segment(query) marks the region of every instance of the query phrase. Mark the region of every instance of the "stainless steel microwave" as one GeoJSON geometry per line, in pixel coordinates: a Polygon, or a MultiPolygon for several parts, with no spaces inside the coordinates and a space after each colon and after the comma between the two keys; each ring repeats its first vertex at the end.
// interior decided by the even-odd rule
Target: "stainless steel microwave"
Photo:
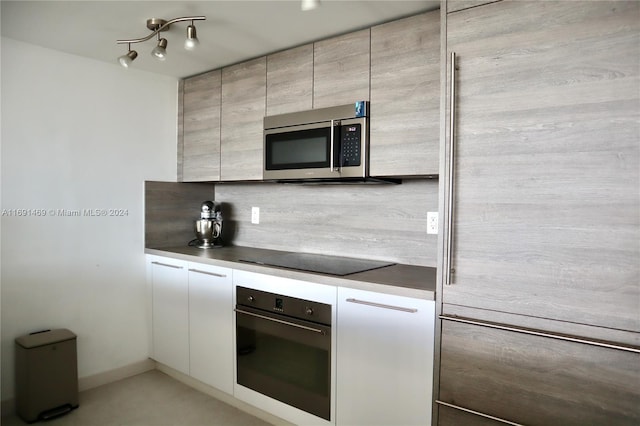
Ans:
{"type": "Polygon", "coordinates": [[[296,180],[333,180],[364,179],[368,177],[369,131],[369,103],[365,101],[358,101],[351,104],[273,116],[264,117],[264,179],[281,181],[296,180]]]}

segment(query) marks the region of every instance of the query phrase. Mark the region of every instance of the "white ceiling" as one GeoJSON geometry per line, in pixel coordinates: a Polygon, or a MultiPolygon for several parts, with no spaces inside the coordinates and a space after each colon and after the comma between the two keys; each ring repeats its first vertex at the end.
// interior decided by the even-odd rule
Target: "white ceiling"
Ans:
{"type": "Polygon", "coordinates": [[[338,0],[323,0],[320,7],[312,11],[301,12],[299,0],[275,1],[69,1],[9,1],[1,0],[1,30],[2,36],[61,51],[115,64],[118,56],[127,52],[127,45],[117,44],[115,40],[141,38],[151,33],[146,27],[146,19],[154,17],[168,20],[177,17],[203,15],[208,19],[195,22],[200,45],[197,51],[189,52],[183,48],[187,23],[178,23],[162,34],[168,41],[168,60],[160,62],[151,57],[150,52],[155,45],[155,38],[131,47],[140,54],[130,67],[181,78],[299,45],[439,7],[439,0],[344,1],[338,0]]]}

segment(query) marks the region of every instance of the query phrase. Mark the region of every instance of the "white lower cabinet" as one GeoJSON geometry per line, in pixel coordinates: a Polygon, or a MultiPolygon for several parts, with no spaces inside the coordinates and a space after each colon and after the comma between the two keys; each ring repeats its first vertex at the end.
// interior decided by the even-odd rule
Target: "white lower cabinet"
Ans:
{"type": "Polygon", "coordinates": [[[233,314],[232,269],[193,263],[189,263],[188,276],[190,374],[193,378],[230,394],[233,394],[233,367],[234,363],[233,334],[233,314]]]}
{"type": "Polygon", "coordinates": [[[233,393],[233,371],[234,367],[232,269],[225,268],[150,255],[147,259],[152,291],[152,358],[158,362],[229,394],[233,393]]]}
{"type": "Polygon", "coordinates": [[[188,273],[187,262],[169,258],[150,256],[148,258],[151,284],[152,288],[152,329],[153,359],[174,369],[185,374],[189,374],[189,330],[188,273]]]}
{"type": "Polygon", "coordinates": [[[387,425],[431,425],[435,302],[431,301],[339,287],[337,307],[337,343],[336,424],[354,426],[387,425]]]}
{"type": "Polygon", "coordinates": [[[296,424],[350,426],[431,425],[434,341],[434,317],[435,305],[433,301],[339,287],[330,286],[149,255],[147,263],[152,289],[152,319],[153,359],[163,364],[257,407],[296,424]],[[234,291],[235,285],[273,292],[332,305],[331,378],[332,383],[331,420],[327,421],[265,396],[235,383],[235,350],[234,291]]]}

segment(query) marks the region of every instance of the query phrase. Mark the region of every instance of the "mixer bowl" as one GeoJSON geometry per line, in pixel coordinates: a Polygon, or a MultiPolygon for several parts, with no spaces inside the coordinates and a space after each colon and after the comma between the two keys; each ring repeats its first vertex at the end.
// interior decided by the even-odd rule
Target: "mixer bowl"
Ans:
{"type": "Polygon", "coordinates": [[[220,237],[221,228],[221,224],[213,220],[209,219],[201,219],[195,221],[194,228],[195,233],[196,237],[202,243],[197,247],[202,248],[209,248],[214,247],[214,240],[220,237]]]}
{"type": "Polygon", "coordinates": [[[194,229],[197,239],[201,241],[201,245],[198,246],[201,248],[207,248],[213,246],[214,232],[214,221],[207,219],[201,219],[196,221],[195,222],[194,229]]]}

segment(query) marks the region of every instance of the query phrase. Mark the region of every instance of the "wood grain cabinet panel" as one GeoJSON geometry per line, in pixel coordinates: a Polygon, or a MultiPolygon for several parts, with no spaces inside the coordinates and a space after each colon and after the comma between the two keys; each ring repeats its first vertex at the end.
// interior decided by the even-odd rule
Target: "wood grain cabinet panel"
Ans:
{"type": "Polygon", "coordinates": [[[375,176],[419,175],[437,175],[439,167],[440,41],[440,11],[435,11],[376,26],[371,29],[371,101],[370,160],[371,174],[375,176]]]}
{"type": "Polygon", "coordinates": [[[584,344],[448,321],[443,321],[439,400],[520,424],[534,426],[560,425],[567,426],[600,425],[636,425],[640,423],[640,354],[584,344]]]}
{"type": "Polygon", "coordinates": [[[263,168],[263,120],[266,108],[266,57],[262,57],[222,69],[221,158],[221,180],[229,181],[234,180],[261,180],[263,168]]]}
{"type": "Polygon", "coordinates": [[[306,45],[273,54],[267,57],[267,106],[266,115],[274,115],[309,110],[313,108],[313,44],[306,45]]]}
{"type": "Polygon", "coordinates": [[[450,13],[465,9],[471,8],[498,1],[502,0],[447,0],[447,13],[450,13]]]}
{"type": "Polygon", "coordinates": [[[448,48],[457,54],[456,89],[456,145],[454,193],[453,285],[444,287],[443,303],[453,304],[630,331],[640,332],[640,191],[640,139],[638,135],[638,107],[640,100],[638,49],[640,42],[640,2],[504,1],[449,14],[447,26],[448,48]]]}
{"type": "Polygon", "coordinates": [[[183,182],[202,181],[216,181],[220,179],[220,121],[221,99],[221,74],[220,69],[183,80],[182,88],[182,170],[182,178],[183,182]]]}
{"type": "Polygon", "coordinates": [[[370,29],[365,29],[314,43],[313,108],[321,108],[347,104],[360,100],[369,100],[370,58],[370,29]]]}
{"type": "Polygon", "coordinates": [[[505,423],[458,409],[440,405],[438,409],[438,426],[504,426],[505,423]]]}

